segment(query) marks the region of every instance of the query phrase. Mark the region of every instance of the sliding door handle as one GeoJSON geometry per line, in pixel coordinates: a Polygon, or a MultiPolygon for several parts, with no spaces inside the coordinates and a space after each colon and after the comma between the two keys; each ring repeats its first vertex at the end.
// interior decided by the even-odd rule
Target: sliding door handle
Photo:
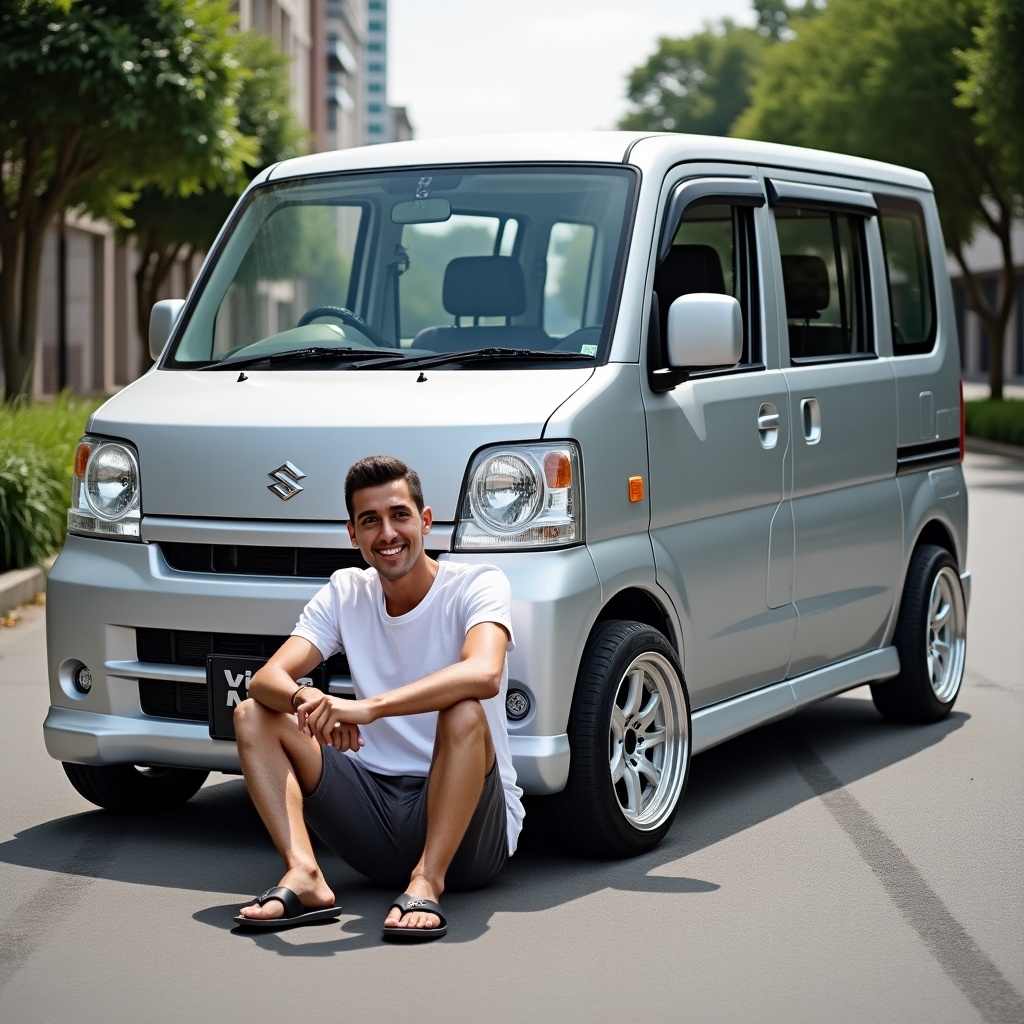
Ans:
{"type": "Polygon", "coordinates": [[[810,445],[820,442],[822,432],[820,407],[816,398],[804,398],[800,403],[802,425],[805,442],[810,445]]]}
{"type": "Polygon", "coordinates": [[[770,403],[763,403],[760,408],[757,419],[757,426],[761,444],[766,449],[771,449],[775,447],[778,440],[780,419],[777,407],[770,403]]]}

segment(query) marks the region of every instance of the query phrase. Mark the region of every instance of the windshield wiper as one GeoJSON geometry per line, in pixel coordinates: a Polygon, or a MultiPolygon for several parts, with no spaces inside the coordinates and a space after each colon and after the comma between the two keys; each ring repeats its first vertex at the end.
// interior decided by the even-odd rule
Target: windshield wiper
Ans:
{"type": "Polygon", "coordinates": [[[314,346],[305,348],[261,355],[254,355],[237,359],[227,359],[204,366],[203,370],[233,369],[253,366],[264,363],[271,365],[289,362],[314,361],[323,362],[346,362],[358,360],[368,360],[391,359],[395,356],[394,352],[382,350],[378,352],[366,349],[347,347],[314,346]]]}
{"type": "Polygon", "coordinates": [[[418,368],[455,363],[511,360],[566,361],[593,361],[595,357],[586,353],[500,347],[490,347],[458,351],[405,359],[400,368],[418,368]]]}

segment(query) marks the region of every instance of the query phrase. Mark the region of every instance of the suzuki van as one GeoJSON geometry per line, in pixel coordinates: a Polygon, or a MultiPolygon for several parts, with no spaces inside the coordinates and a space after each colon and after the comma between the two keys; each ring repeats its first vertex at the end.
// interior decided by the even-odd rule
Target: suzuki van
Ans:
{"type": "MultiPolygon", "coordinates": [[[[275,165],[255,179],[224,226],[187,298],[157,303],[150,324],[153,369],[93,413],[76,453],[67,541],[48,578],[49,710],[43,726],[47,748],[85,799],[118,811],[155,811],[189,799],[211,772],[239,772],[231,715],[253,670],[288,636],[304,604],[337,569],[362,564],[346,533],[343,482],[348,465],[371,453],[391,453],[419,471],[435,522],[428,539],[433,558],[496,564],[511,580],[515,642],[505,703],[517,777],[571,846],[594,855],[625,856],[651,849],[666,834],[680,805],[693,755],[821,699],[866,684],[885,718],[932,723],[951,711],[964,675],[969,586],[960,358],[939,222],[930,182],[917,171],[824,152],[702,136],[631,133],[569,133],[400,143],[307,156],[275,165]]],[[[316,670],[332,694],[353,692],[343,653],[316,670]]]]}

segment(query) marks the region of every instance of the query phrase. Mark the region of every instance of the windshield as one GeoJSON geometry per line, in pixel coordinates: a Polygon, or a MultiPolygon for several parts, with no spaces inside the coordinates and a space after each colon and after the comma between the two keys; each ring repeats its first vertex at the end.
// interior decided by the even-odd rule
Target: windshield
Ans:
{"type": "Polygon", "coordinates": [[[567,365],[599,360],[608,342],[613,295],[618,285],[635,175],[628,168],[530,167],[526,168],[454,168],[321,177],[264,186],[254,190],[205,274],[202,290],[165,365],[173,367],[294,367],[395,368],[432,355],[452,355],[443,365],[459,366],[458,353],[514,349],[516,367],[532,364],[528,352],[545,353],[536,365],[557,365],[551,354],[565,353],[567,365]]]}

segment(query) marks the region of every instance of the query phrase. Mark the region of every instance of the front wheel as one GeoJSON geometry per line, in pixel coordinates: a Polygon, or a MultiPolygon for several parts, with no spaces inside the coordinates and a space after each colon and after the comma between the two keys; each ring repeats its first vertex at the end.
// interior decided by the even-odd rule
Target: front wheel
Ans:
{"type": "Polygon", "coordinates": [[[876,707],[883,716],[893,721],[925,723],[939,721],[952,709],[961,687],[966,657],[966,609],[960,577],[953,559],[945,549],[932,545],[922,545],[913,553],[907,575],[894,637],[900,660],[900,674],[892,680],[872,685],[871,692],[876,707]]]}
{"type": "Polygon", "coordinates": [[[588,643],[579,673],[569,727],[571,758],[566,790],[547,800],[546,816],[558,839],[576,851],[590,856],[627,857],[650,851],[663,839],[675,817],[688,777],[691,750],[689,706],[678,660],[672,647],[660,632],[640,622],[610,621],[601,625],[588,643]]]}
{"type": "Polygon", "coordinates": [[[103,808],[118,812],[135,814],[154,813],[170,809],[186,802],[201,788],[209,773],[203,770],[165,767],[142,767],[130,764],[96,766],[62,762],[65,773],[77,792],[89,801],[103,808]]]}

